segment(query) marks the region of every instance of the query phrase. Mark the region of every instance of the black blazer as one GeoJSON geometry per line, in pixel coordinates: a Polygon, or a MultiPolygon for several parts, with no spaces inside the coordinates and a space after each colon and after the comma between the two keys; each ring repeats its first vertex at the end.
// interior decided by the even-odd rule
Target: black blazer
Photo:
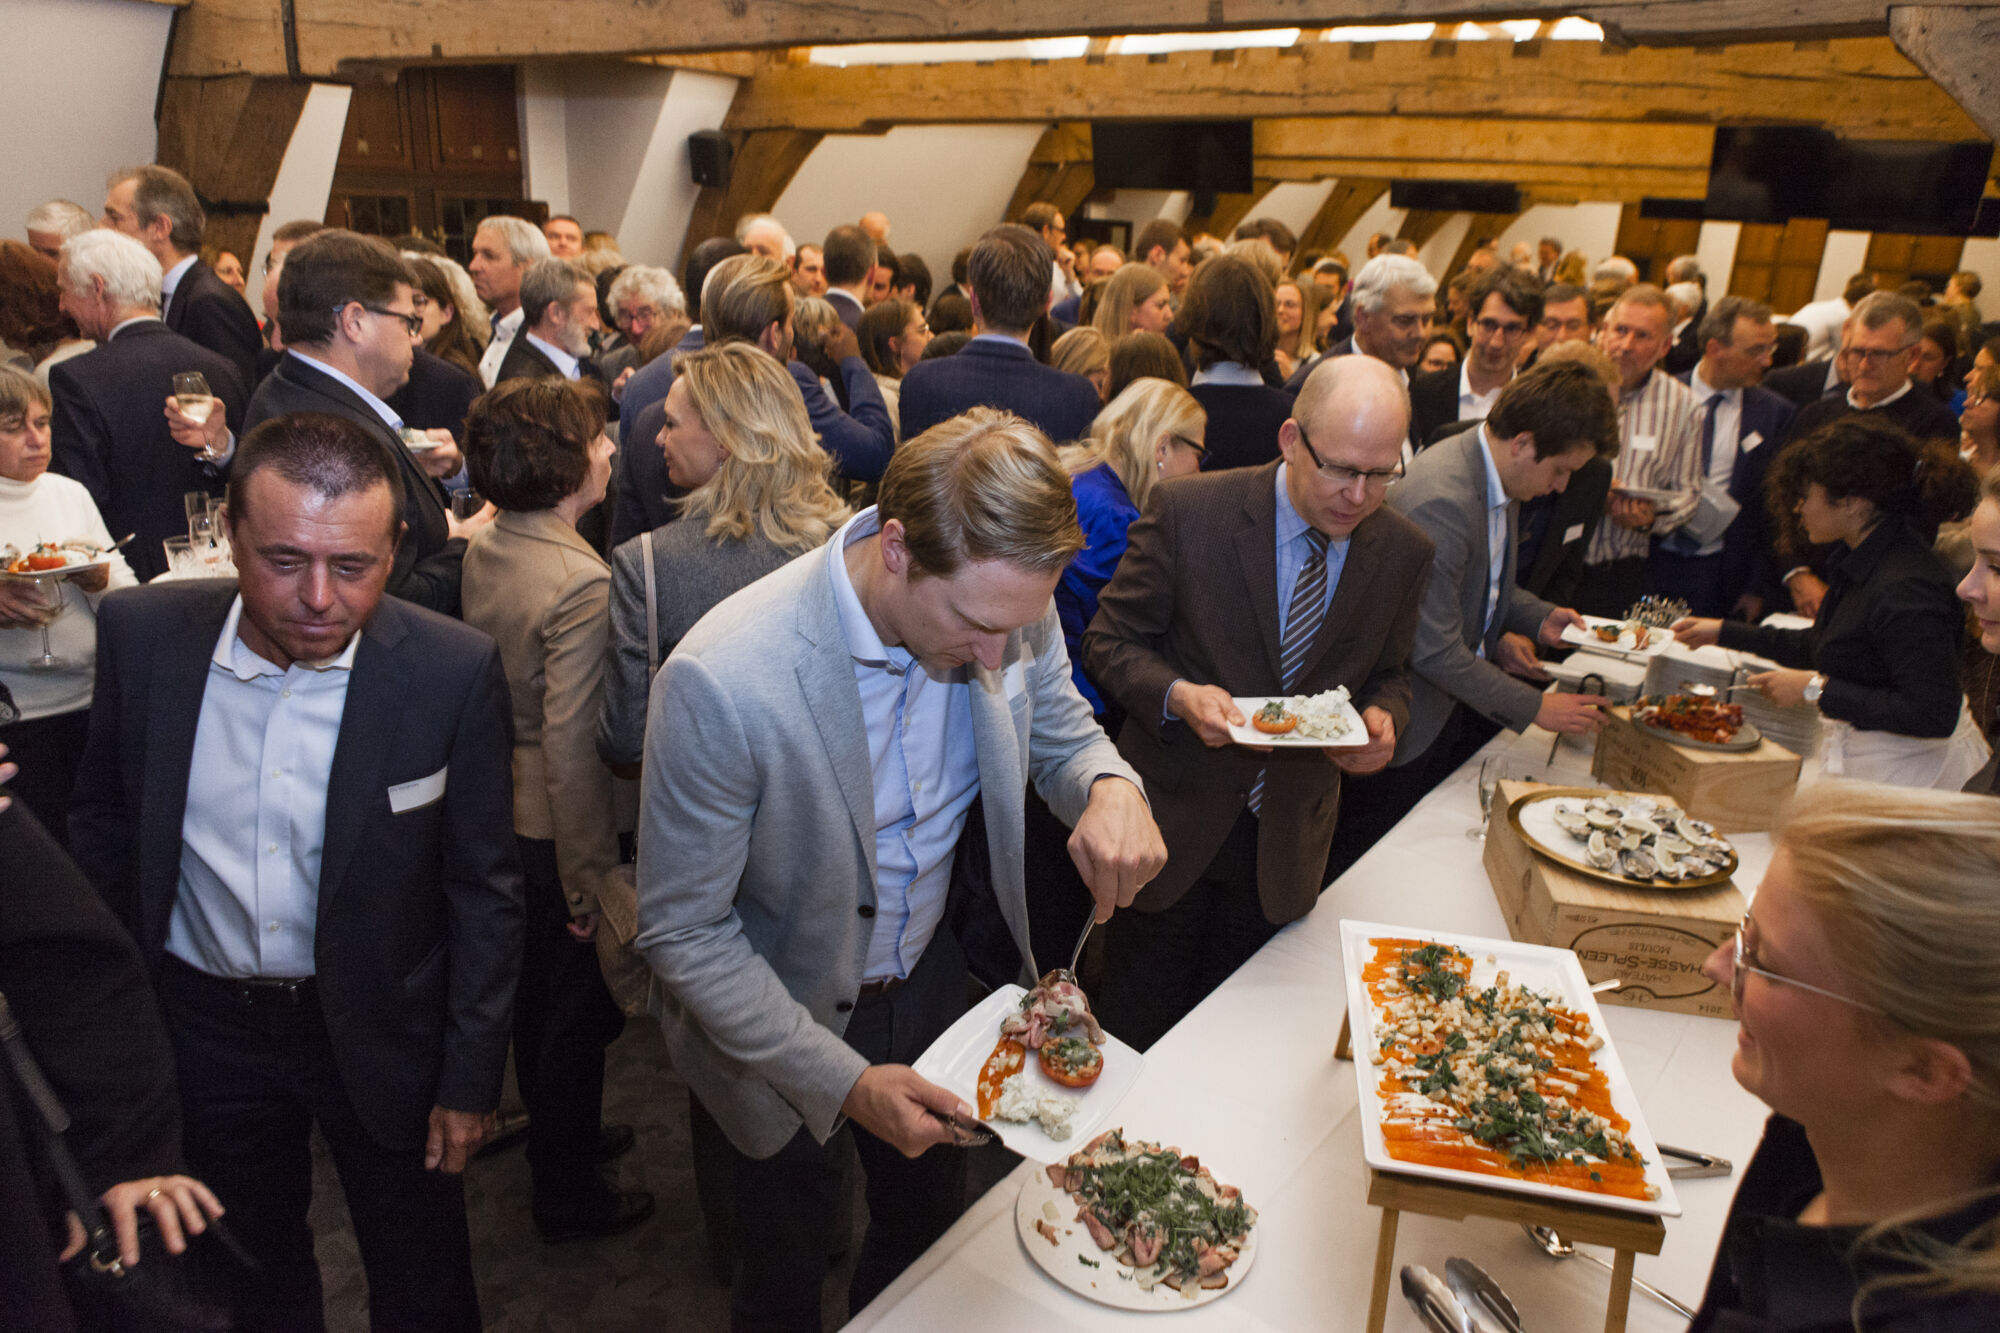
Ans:
{"type": "MultiPolygon", "coordinates": [[[[496,383],[518,378],[568,378],[555,362],[531,342],[523,328],[510,343],[496,374],[496,383]]],[[[588,357],[579,360],[579,374],[581,378],[602,379],[596,365],[588,357]]]]}
{"type": "Polygon", "coordinates": [[[1791,668],[1810,668],[1827,678],[1819,708],[1825,716],[1864,729],[1928,738],[1949,737],[1957,724],[1963,697],[1959,684],[1958,655],[1963,618],[1952,580],[1928,543],[1901,519],[1887,518],[1858,546],[1834,557],[1825,596],[1813,625],[1805,630],[1779,630],[1723,620],[1721,646],[1758,653],[1791,668]]]}
{"type": "MultiPolygon", "coordinates": [[[[330,772],[314,951],[320,1001],[345,1090],[370,1134],[392,1150],[412,1150],[424,1143],[431,1106],[475,1112],[492,1110],[499,1098],[522,946],[522,884],[513,829],[509,695],[497,647],[486,634],[385,596],[361,635],[330,772]],[[433,776],[443,777],[442,796],[399,814],[391,810],[389,788],[433,776]]],[[[70,823],[81,866],[158,971],[177,892],[190,764],[213,651],[237,589],[233,582],[203,580],[120,591],[99,604],[97,690],[70,823]]]]}
{"type": "MultiPolygon", "coordinates": [[[[180,1171],[180,1115],[171,1048],[143,966],[131,939],[75,866],[26,808],[18,806],[0,815],[0,863],[8,869],[0,888],[0,987],[20,1023],[24,1040],[72,1120],[65,1139],[94,1195],[115,1183],[180,1171]]],[[[50,1242],[67,1207],[48,1188],[39,1138],[28,1136],[29,1104],[16,1094],[13,1074],[0,1063],[0,1327],[61,1333],[75,1327],[50,1242]]]]}
{"type": "Polygon", "coordinates": [[[409,379],[401,389],[384,400],[409,426],[422,430],[441,428],[449,430],[462,446],[465,420],[471,404],[486,390],[482,380],[458,366],[418,347],[415,352],[409,379]]]}
{"type": "Polygon", "coordinates": [[[1831,369],[1831,362],[1822,360],[1788,367],[1769,372],[1762,378],[1761,387],[1785,398],[1799,408],[1803,408],[1829,394],[1827,382],[1831,369]]]}
{"type": "Polygon", "coordinates": [[[1519,518],[1521,542],[1517,566],[1517,585],[1528,593],[1561,606],[1572,606],[1584,567],[1584,556],[1605,510],[1613,475],[1611,461],[1596,457],[1571,475],[1564,490],[1523,503],[1519,518]]]}
{"type": "Polygon", "coordinates": [[[371,430],[396,458],[403,482],[402,517],[407,529],[397,550],[388,592],[446,615],[458,615],[460,576],[465,540],[450,537],[443,488],[417,466],[406,447],[366,403],[348,388],[298,355],[288,355],[257,389],[245,418],[245,431],[274,417],[297,411],[325,412],[346,417],[371,430]]]}
{"type": "Polygon", "coordinates": [[[165,314],[167,327],[222,356],[237,367],[239,376],[247,385],[256,383],[257,358],[264,345],[258,322],[244,296],[222,281],[205,261],[198,258],[182,276],[165,314]]]}
{"type": "MultiPolygon", "coordinates": [[[[1961,432],[1957,419],[1945,405],[1921,385],[1913,384],[1909,391],[1894,401],[1865,411],[1897,426],[1919,442],[1940,438],[1956,445],[1961,432]]],[[[1865,410],[1854,408],[1843,394],[1831,394],[1800,409],[1793,420],[1788,440],[1801,438],[1841,417],[1865,410]]]]}
{"type": "Polygon", "coordinates": [[[1408,385],[1412,417],[1411,436],[1419,448],[1427,447],[1442,428],[1460,421],[1459,400],[1460,367],[1455,366],[1448,369],[1427,372],[1412,377],[1408,385]]]}
{"type": "Polygon", "coordinates": [[[1295,400],[1290,394],[1266,385],[1231,385],[1204,382],[1189,389],[1207,413],[1205,471],[1261,466],[1279,458],[1278,433],[1284,421],[1290,418],[1295,400]]]}
{"type": "Polygon", "coordinates": [[[163,411],[176,373],[199,371],[222,402],[229,425],[239,428],[251,397],[247,384],[232,362],[153,320],[129,325],[95,350],[51,366],[53,470],[81,482],[89,491],[114,539],[137,533],[125,556],[142,582],[165,571],[164,538],[188,535],[184,495],[191,491],[222,492],[221,473],[171,438],[163,411]]]}
{"type": "Polygon", "coordinates": [[[1061,371],[1038,362],[1026,346],[1006,340],[973,341],[951,356],[919,362],[900,382],[900,411],[903,440],[912,439],[934,425],[975,406],[991,406],[1013,412],[1030,422],[1059,444],[1084,438],[1102,405],[1096,390],[1085,377],[1061,371]]]}

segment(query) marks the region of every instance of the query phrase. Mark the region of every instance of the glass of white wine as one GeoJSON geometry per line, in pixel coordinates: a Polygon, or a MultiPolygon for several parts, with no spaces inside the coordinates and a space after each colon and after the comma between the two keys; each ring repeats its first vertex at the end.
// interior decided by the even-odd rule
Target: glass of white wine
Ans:
{"type": "MultiPolygon", "coordinates": [[[[204,376],[197,372],[176,373],[173,378],[173,390],[179,412],[197,423],[205,423],[218,405],[204,376]]],[[[202,461],[216,462],[223,456],[205,445],[200,454],[202,461]]]]}
{"type": "Polygon", "coordinates": [[[50,637],[50,628],[53,622],[62,615],[66,608],[62,578],[42,577],[34,580],[42,602],[42,615],[40,627],[42,653],[40,657],[29,661],[28,666],[34,670],[50,671],[68,669],[70,661],[53,653],[50,637]]]}
{"type": "Polygon", "coordinates": [[[1482,841],[1486,838],[1493,803],[1496,798],[1498,783],[1502,780],[1501,759],[1497,756],[1490,756],[1482,760],[1479,771],[1478,788],[1481,816],[1481,823],[1465,830],[1465,837],[1471,840],[1482,841]]]}

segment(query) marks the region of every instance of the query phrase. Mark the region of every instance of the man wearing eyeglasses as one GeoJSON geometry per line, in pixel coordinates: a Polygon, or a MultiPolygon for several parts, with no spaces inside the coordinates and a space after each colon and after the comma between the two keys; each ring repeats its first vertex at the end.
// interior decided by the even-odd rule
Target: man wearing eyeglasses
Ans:
{"type": "MultiPolygon", "coordinates": [[[[1895,292],[1875,291],[1859,299],[1843,326],[1835,361],[1839,374],[1848,381],[1845,394],[1829,394],[1801,409],[1793,419],[1785,443],[1804,438],[1828,423],[1855,412],[1878,413],[1917,440],[1944,439],[1956,446],[1960,429],[1955,416],[1932,393],[1916,391],[1909,366],[1922,326],[1922,312],[1915,302],[1895,292]]],[[[1799,614],[1815,615],[1827,585],[1815,567],[1822,563],[1816,556],[1778,553],[1773,568],[1784,571],[1780,579],[1799,614]]]]}
{"type": "Polygon", "coordinates": [[[1345,775],[1375,774],[1389,762],[1410,709],[1409,659],[1434,551],[1431,538],[1383,503],[1400,473],[1409,409],[1399,372],[1371,356],[1326,360],[1311,373],[1278,437],[1279,461],[1166,481],[1130,532],[1125,554],[1081,645],[1087,671],[1129,714],[1118,736],[1119,752],[1142,774],[1170,854],[1165,871],[1109,924],[1109,970],[1095,1007],[1110,1029],[1143,1050],[1286,924],[1310,911],[1321,889],[1345,775]],[[1234,698],[1317,694],[1345,686],[1366,727],[1366,743],[1351,748],[1258,750],[1232,743],[1230,728],[1251,722],[1234,698]]]}
{"type": "Polygon", "coordinates": [[[1478,275],[1467,292],[1471,349],[1458,367],[1418,375],[1410,381],[1414,439],[1420,448],[1431,445],[1447,427],[1457,424],[1459,429],[1488,417],[1499,394],[1514,377],[1523,349],[1543,314],[1543,297],[1536,281],[1512,265],[1494,267],[1478,275]]]}
{"type": "MultiPolygon", "coordinates": [[[[245,432],[272,418],[294,412],[332,413],[360,423],[385,444],[397,461],[404,535],[397,547],[387,592],[448,615],[458,615],[460,567],[466,536],[485,519],[454,519],[438,479],[456,474],[462,460],[448,430],[411,431],[387,401],[407,381],[422,323],[414,305],[414,274],[386,241],[331,228],[303,240],[286,255],[278,285],[279,323],[287,354],[252,396],[244,422],[245,432]]],[[[233,449],[234,440],[213,416],[203,424],[181,416],[171,420],[175,438],[185,444],[205,442],[219,453],[233,449]]]]}

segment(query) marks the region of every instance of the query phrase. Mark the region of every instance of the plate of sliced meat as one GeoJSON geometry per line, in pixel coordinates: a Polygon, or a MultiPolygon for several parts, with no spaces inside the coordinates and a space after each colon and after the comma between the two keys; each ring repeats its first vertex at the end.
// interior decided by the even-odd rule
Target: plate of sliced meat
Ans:
{"type": "Polygon", "coordinates": [[[1236,1188],[1218,1180],[1197,1158],[1171,1146],[1129,1138],[1117,1128],[1099,1133],[1076,1152],[1027,1176],[1017,1199],[1016,1218],[1022,1244],[1036,1264],[1063,1286],[1099,1303],[1134,1311],[1169,1312],[1205,1304],[1239,1288],[1254,1260],[1258,1245],[1257,1214],[1236,1188]]]}
{"type": "Polygon", "coordinates": [[[1055,1161],[1084,1144],[1107,1123],[1143,1068],[1144,1056],[1102,1029],[1090,1012],[1086,996],[1065,970],[1050,971],[1032,991],[1017,985],[1002,986],[954,1023],[913,1065],[917,1073],[975,1105],[980,1119],[1012,1150],[1039,1162],[1055,1161]]]}

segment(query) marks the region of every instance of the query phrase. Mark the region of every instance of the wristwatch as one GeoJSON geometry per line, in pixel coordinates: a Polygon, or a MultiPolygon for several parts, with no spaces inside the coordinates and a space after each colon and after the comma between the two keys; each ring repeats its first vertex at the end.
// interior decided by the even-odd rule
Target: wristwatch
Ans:
{"type": "Polygon", "coordinates": [[[1826,678],[1821,674],[1814,673],[1805,685],[1802,694],[1804,702],[1816,706],[1821,699],[1826,682],[1826,678]]]}

